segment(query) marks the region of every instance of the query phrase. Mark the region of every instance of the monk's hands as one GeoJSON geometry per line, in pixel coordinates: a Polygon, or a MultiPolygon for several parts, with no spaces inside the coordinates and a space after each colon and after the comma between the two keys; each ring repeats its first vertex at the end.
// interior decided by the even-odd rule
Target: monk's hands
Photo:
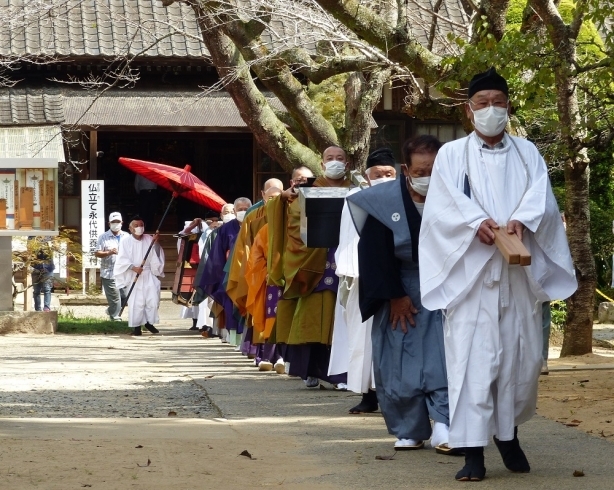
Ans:
{"type": "MultiPolygon", "coordinates": [[[[482,222],[479,226],[477,235],[481,243],[488,245],[493,245],[495,237],[493,229],[498,229],[499,227],[493,219],[489,218],[482,222]]],[[[509,229],[509,223],[508,225],[508,231],[509,229]]]]}
{"type": "Polygon", "coordinates": [[[132,269],[132,271],[139,275],[143,272],[143,268],[141,267],[133,266],[132,269]]]}
{"type": "Polygon", "coordinates": [[[153,235],[153,242],[156,243],[158,242],[159,238],[159,233],[155,233],[157,234],[153,235]]]}
{"type": "Polygon", "coordinates": [[[404,296],[406,297],[392,299],[390,302],[390,322],[394,331],[399,324],[403,333],[407,333],[408,329],[407,326],[408,324],[415,328],[415,321],[413,317],[418,311],[413,304],[409,296],[404,296]]]}
{"type": "Polygon", "coordinates": [[[514,234],[522,241],[523,237],[524,226],[520,221],[516,220],[511,220],[507,225],[507,233],[511,235],[514,234]]]}
{"type": "Polygon", "coordinates": [[[290,202],[294,201],[297,197],[298,195],[297,190],[293,184],[291,187],[285,190],[281,193],[281,199],[284,201],[290,202]]]}

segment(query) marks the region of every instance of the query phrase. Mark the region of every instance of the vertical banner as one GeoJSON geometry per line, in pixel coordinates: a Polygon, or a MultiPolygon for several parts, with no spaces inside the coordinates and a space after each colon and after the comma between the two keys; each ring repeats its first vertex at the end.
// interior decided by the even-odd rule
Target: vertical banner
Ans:
{"type": "Polygon", "coordinates": [[[90,268],[100,268],[100,259],[96,258],[94,254],[96,250],[98,236],[105,231],[104,202],[104,180],[85,180],[81,182],[81,222],[82,244],[82,259],[83,269],[90,268]]]}

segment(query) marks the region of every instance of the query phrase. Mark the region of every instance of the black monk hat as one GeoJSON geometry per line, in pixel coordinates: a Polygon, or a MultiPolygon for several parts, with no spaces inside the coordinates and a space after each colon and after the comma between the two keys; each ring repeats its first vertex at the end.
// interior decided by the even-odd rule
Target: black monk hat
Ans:
{"type": "Polygon", "coordinates": [[[395,167],[395,161],[393,153],[391,149],[384,147],[385,148],[380,148],[374,151],[368,156],[366,164],[367,169],[378,165],[391,166],[395,167]]]}
{"type": "Polygon", "coordinates": [[[475,75],[469,83],[468,96],[469,99],[479,91],[488,90],[498,90],[502,92],[507,96],[509,96],[509,92],[507,82],[502,76],[497,73],[495,68],[493,66],[485,72],[475,75]]]}

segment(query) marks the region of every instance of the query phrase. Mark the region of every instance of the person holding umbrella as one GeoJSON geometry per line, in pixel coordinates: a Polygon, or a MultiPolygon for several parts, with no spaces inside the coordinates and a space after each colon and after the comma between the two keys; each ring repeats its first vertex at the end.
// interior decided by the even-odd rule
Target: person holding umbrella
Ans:
{"type": "Polygon", "coordinates": [[[142,325],[153,334],[160,333],[152,324],[159,322],[158,308],[160,297],[160,281],[157,276],[162,274],[164,267],[164,253],[160,248],[160,256],[156,253],[148,253],[153,243],[157,241],[158,235],[152,236],[144,234],[145,224],[141,218],[137,216],[129,224],[130,237],[124,239],[117,255],[114,267],[114,276],[118,288],[127,288],[132,285],[131,293],[128,299],[129,313],[129,327],[134,329],[132,335],[138,336],[142,334],[142,325]]]}

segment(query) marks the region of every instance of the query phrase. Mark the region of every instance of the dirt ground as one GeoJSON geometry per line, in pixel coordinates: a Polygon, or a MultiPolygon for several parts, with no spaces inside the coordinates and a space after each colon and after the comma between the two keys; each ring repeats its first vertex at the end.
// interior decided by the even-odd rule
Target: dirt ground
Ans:
{"type": "Polygon", "coordinates": [[[538,397],[538,414],[565,425],[614,443],[614,328],[610,325],[594,324],[593,354],[563,358],[559,358],[562,335],[559,331],[553,330],[550,339],[550,375],[540,377],[538,397]]]}
{"type": "Polygon", "coordinates": [[[550,361],[551,370],[549,376],[541,376],[538,395],[538,414],[542,415],[570,427],[574,427],[589,434],[605,438],[614,443],[614,369],[607,369],[613,366],[614,358],[593,354],[588,355],[554,360],[550,361]],[[572,370],[564,371],[556,371],[551,368],[564,365],[570,366],[572,370]],[[574,371],[573,366],[581,366],[582,370],[574,371]],[[598,369],[586,369],[593,366],[598,369]]]}
{"type": "MultiPolygon", "coordinates": [[[[176,307],[169,305],[159,336],[12,336],[0,337],[3,354],[0,388],[0,490],[66,490],[83,488],[146,490],[236,489],[270,487],[289,489],[386,489],[411,487],[427,490],[460,488],[453,475],[462,465],[462,458],[438,455],[427,445],[426,450],[397,453],[392,460],[377,457],[393,455],[394,438],[387,433],[381,413],[355,417],[347,415],[347,409],[358,402],[359,395],[327,389],[307,390],[300,380],[256,370],[249,361],[229,347],[187,332],[190,322],[176,319],[176,307]]],[[[487,477],[480,485],[481,490],[516,490],[520,488],[570,490],[579,488],[610,489],[614,480],[614,402],[614,352],[607,343],[614,335],[614,328],[597,328],[595,354],[559,360],[556,334],[550,352],[550,375],[540,377],[538,415],[521,428],[520,437],[533,469],[530,474],[518,475],[506,471],[493,444],[486,447],[487,477]],[[580,482],[572,474],[581,469],[587,476],[580,482]]]]}

